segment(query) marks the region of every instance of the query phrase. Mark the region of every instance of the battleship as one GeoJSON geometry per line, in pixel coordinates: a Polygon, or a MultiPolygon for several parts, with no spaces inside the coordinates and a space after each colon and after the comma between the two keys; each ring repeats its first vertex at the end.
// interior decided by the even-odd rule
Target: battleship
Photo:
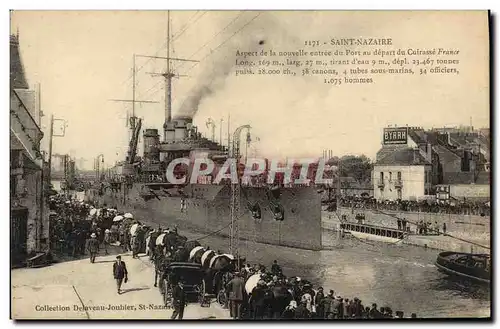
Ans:
{"type": "MultiPolygon", "coordinates": [[[[165,227],[176,225],[181,229],[185,229],[208,233],[216,232],[223,236],[229,236],[229,226],[231,222],[231,202],[232,192],[231,183],[223,181],[219,184],[212,184],[212,180],[222,165],[230,155],[227,148],[200,135],[190,117],[176,117],[172,120],[167,115],[164,134],[166,138],[162,143],[157,129],[145,129],[143,133],[143,157],[135,156],[142,120],[131,118],[134,129],[130,143],[127,159],[120,167],[120,178],[109,178],[99,183],[97,187],[87,191],[87,200],[96,202],[102,206],[117,206],[127,212],[133,212],[143,218],[153,218],[161,220],[165,227]],[[191,161],[191,166],[175,166],[174,175],[178,176],[191,174],[194,158],[205,157],[212,160],[216,165],[212,174],[199,177],[197,183],[191,184],[187,178],[185,184],[171,184],[166,179],[166,168],[174,159],[188,157],[191,161]]],[[[265,173],[247,182],[240,182],[240,210],[237,215],[240,239],[263,243],[315,250],[321,250],[321,198],[315,186],[286,185],[277,177],[278,184],[267,185],[265,173]]]]}
{"type": "MultiPolygon", "coordinates": [[[[216,142],[203,137],[193,122],[193,115],[178,115],[172,118],[171,91],[172,78],[176,76],[170,68],[170,60],[187,60],[169,57],[169,38],[167,38],[167,71],[161,74],[165,79],[165,116],[162,142],[158,129],[143,129],[143,156],[137,156],[139,138],[142,130],[143,120],[135,116],[134,109],[129,121],[131,135],[126,159],[114,171],[117,175],[98,180],[94,186],[86,191],[86,199],[102,206],[114,206],[143,218],[153,218],[165,227],[176,225],[180,229],[184,229],[234,238],[230,226],[237,220],[237,239],[312,250],[321,250],[321,196],[314,184],[308,185],[283,184],[283,176],[276,175],[276,183],[267,184],[266,175],[269,168],[261,175],[243,183],[240,174],[237,188],[230,182],[224,180],[217,184],[212,183],[214,177],[227,159],[232,157],[244,169],[239,152],[241,134],[246,130],[249,138],[250,126],[246,125],[237,128],[232,137],[232,147],[225,147],[216,142]],[[211,175],[201,177],[193,184],[189,179],[195,159],[200,158],[211,159],[215,164],[215,168],[211,175]],[[187,184],[172,184],[167,180],[166,169],[171,162],[179,158],[190,158],[190,165],[177,165],[174,169],[174,175],[179,177],[185,174],[187,184]]],[[[136,104],[134,88],[132,106],[136,104]]]]}

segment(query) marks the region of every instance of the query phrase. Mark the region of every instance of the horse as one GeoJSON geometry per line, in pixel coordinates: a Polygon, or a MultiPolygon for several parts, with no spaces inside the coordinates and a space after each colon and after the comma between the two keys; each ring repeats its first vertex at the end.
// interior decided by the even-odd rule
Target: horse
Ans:
{"type": "Polygon", "coordinates": [[[164,230],[164,236],[162,233],[162,244],[167,250],[171,251],[175,251],[178,247],[182,245],[183,247],[186,243],[188,239],[184,236],[178,235],[177,233],[171,232],[172,231],[166,232],[164,230]]]}
{"type": "Polygon", "coordinates": [[[189,258],[189,252],[184,246],[180,245],[177,250],[174,254],[173,259],[174,262],[188,262],[189,258]]]}
{"type": "MultiPolygon", "coordinates": [[[[158,278],[162,279],[163,273],[170,260],[165,254],[161,253],[158,253],[155,255],[154,262],[155,271],[154,276],[154,287],[157,287],[157,284],[158,278]]],[[[160,282],[160,291],[164,292],[163,291],[162,286],[163,282],[161,280],[160,282]]]]}
{"type": "Polygon", "coordinates": [[[208,249],[202,255],[200,259],[200,263],[204,269],[209,269],[211,259],[216,256],[216,252],[212,250],[208,249]]]}
{"type": "Polygon", "coordinates": [[[229,276],[232,272],[239,271],[238,260],[242,265],[246,260],[246,258],[242,258],[236,259],[233,255],[229,254],[220,254],[212,257],[209,262],[209,275],[212,279],[214,290],[216,294],[224,288],[227,283],[230,279],[229,276]]]}
{"type": "Polygon", "coordinates": [[[148,237],[146,239],[146,254],[148,254],[149,255],[151,260],[153,260],[155,254],[156,244],[157,239],[161,233],[162,232],[160,232],[153,229],[148,233],[148,237]]]}
{"type": "Polygon", "coordinates": [[[153,252],[155,256],[159,254],[163,254],[164,249],[166,249],[165,238],[167,234],[167,232],[166,231],[162,231],[157,237],[155,241],[155,249],[153,252]]]}
{"type": "Polygon", "coordinates": [[[233,272],[235,271],[239,271],[246,260],[246,258],[241,257],[237,260],[232,254],[220,254],[222,255],[217,255],[213,257],[210,261],[209,267],[214,270],[219,271],[229,271],[233,272]]]}
{"type": "MultiPolygon", "coordinates": [[[[202,245],[196,240],[190,240],[186,242],[185,241],[184,246],[185,248],[190,251],[197,247],[202,245]]],[[[185,237],[181,237],[181,239],[183,238],[185,237]]]]}
{"type": "Polygon", "coordinates": [[[206,250],[204,247],[200,246],[196,246],[190,250],[189,260],[194,263],[201,264],[201,259],[206,250]]]}

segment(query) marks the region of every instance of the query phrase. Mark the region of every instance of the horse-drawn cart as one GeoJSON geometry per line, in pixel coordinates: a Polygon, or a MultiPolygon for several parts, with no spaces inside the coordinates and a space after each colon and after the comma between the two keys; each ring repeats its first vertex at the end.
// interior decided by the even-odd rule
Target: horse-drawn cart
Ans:
{"type": "Polygon", "coordinates": [[[171,307],[173,302],[172,297],[173,288],[177,285],[180,280],[183,284],[187,301],[197,300],[203,307],[209,304],[205,291],[205,283],[204,279],[205,273],[200,264],[183,262],[174,262],[167,266],[163,275],[163,284],[161,285],[164,290],[163,295],[165,306],[171,307]]]}

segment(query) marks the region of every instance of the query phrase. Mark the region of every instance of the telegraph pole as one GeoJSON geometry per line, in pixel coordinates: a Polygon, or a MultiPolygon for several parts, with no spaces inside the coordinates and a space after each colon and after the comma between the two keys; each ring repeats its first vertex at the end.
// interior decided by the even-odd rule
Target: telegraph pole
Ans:
{"type": "Polygon", "coordinates": [[[230,154],[231,146],[230,129],[230,114],[229,112],[228,117],[227,131],[228,147],[228,154],[230,154]]]}
{"type": "Polygon", "coordinates": [[[53,131],[54,117],[52,113],[50,119],[49,137],[49,141],[48,168],[48,181],[50,185],[51,179],[51,167],[52,159],[51,161],[52,155],[53,135],[53,131]]]}
{"type": "Polygon", "coordinates": [[[222,137],[223,139],[222,134],[222,130],[223,118],[221,118],[220,121],[220,144],[222,148],[223,146],[223,142],[222,137]]]}
{"type": "MultiPolygon", "coordinates": [[[[241,185],[238,169],[239,165],[240,151],[240,144],[241,132],[246,128],[248,132],[250,128],[251,129],[250,125],[243,125],[236,129],[233,135],[233,144],[231,153],[230,153],[236,164],[236,168],[237,182],[231,182],[231,195],[230,214],[231,218],[230,227],[230,246],[229,244],[230,253],[237,258],[238,269],[240,266],[239,243],[240,238],[239,229],[240,203],[241,201],[240,196],[241,188],[240,183],[241,185]]],[[[249,139],[247,136],[247,140],[249,139]]]]}
{"type": "Polygon", "coordinates": [[[340,205],[340,201],[341,185],[341,181],[340,183],[341,177],[341,160],[339,157],[338,164],[338,174],[337,191],[338,191],[337,194],[336,202],[337,210],[338,212],[340,205]]]}

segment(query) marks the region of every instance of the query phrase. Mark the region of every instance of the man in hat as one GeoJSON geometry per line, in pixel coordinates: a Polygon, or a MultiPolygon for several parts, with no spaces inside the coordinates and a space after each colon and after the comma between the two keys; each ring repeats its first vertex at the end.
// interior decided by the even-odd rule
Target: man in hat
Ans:
{"type": "Polygon", "coordinates": [[[161,233],[161,228],[159,225],[158,230],[153,230],[150,234],[149,246],[150,256],[151,261],[154,261],[156,244],[156,240],[159,236],[161,233]]]}
{"type": "Polygon", "coordinates": [[[274,260],[272,265],[271,268],[271,273],[274,275],[278,276],[282,271],[281,272],[281,267],[278,265],[277,260],[274,260]]]}
{"type": "Polygon", "coordinates": [[[111,241],[111,231],[108,229],[106,229],[104,234],[104,238],[103,243],[104,243],[105,255],[108,255],[108,246],[110,245],[111,241]]]}
{"type": "Polygon", "coordinates": [[[325,317],[324,310],[324,305],[323,300],[325,297],[323,289],[323,287],[319,287],[317,292],[314,298],[314,304],[316,308],[316,316],[319,318],[323,318],[325,317]]]}
{"type": "Polygon", "coordinates": [[[263,280],[259,280],[256,287],[253,288],[250,299],[249,303],[251,306],[253,315],[253,319],[262,319],[264,315],[265,311],[265,300],[266,290],[265,292],[266,285],[263,280]]]}
{"type": "Polygon", "coordinates": [[[95,261],[96,256],[99,251],[99,243],[97,239],[97,237],[95,233],[93,233],[92,232],[91,237],[87,242],[87,248],[85,248],[89,251],[90,255],[90,262],[92,263],[96,262],[95,261]]]}
{"type": "Polygon", "coordinates": [[[118,255],[114,264],[113,265],[113,275],[117,285],[117,290],[118,294],[121,294],[121,286],[124,280],[126,282],[128,281],[128,272],[125,264],[126,263],[121,260],[121,256],[119,255],[118,255]]]}
{"type": "Polygon", "coordinates": [[[330,290],[328,294],[323,300],[324,314],[324,318],[327,319],[334,319],[336,314],[335,309],[336,306],[334,305],[335,303],[334,291],[330,290]]]}
{"type": "Polygon", "coordinates": [[[244,286],[245,284],[239,272],[236,272],[234,278],[230,280],[226,286],[226,290],[228,291],[229,302],[230,308],[230,314],[233,319],[241,319],[241,306],[243,301],[244,291],[244,286]]]}
{"type": "Polygon", "coordinates": [[[369,312],[369,318],[372,319],[378,319],[382,318],[382,314],[381,313],[377,308],[377,304],[373,302],[372,307],[369,312]]]}
{"type": "Polygon", "coordinates": [[[184,309],[186,304],[186,297],[182,280],[182,278],[179,278],[177,284],[174,288],[172,294],[174,311],[171,317],[172,320],[176,319],[177,315],[179,320],[182,320],[183,318],[184,309]]]}

